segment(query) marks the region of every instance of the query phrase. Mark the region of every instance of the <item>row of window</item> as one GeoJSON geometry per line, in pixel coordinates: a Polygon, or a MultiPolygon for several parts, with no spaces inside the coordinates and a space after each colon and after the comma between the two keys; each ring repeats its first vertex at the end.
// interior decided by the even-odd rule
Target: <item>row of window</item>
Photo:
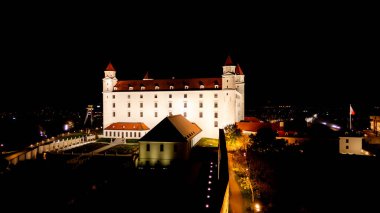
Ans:
{"type": "MultiPolygon", "coordinates": [[[[203,108],[203,102],[199,102],[199,108],[203,108]]],[[[218,108],[218,102],[214,102],[214,108],[218,108]]],[[[129,101],[127,104],[128,109],[129,108],[131,108],[131,104],[129,101]]],[[[156,101],[154,104],[155,109],[156,108],[158,108],[158,104],[156,101]]],[[[184,108],[187,108],[188,105],[187,102],[184,102],[184,108]]],[[[167,103],[169,104],[169,108],[172,108],[172,102],[167,103]]],[[[114,108],[116,107],[116,103],[112,103],[112,107],[114,108]]],[[[143,104],[144,103],[140,102],[140,108],[143,108],[143,104]]]]}
{"type": "MultiPolygon", "coordinates": [[[[145,86],[141,85],[140,88],[140,90],[145,90],[146,88],[145,86]]],[[[134,90],[134,87],[133,86],[129,86],[128,89],[128,90],[132,90],[130,91],[134,90]]],[[[202,89],[204,89],[205,88],[203,84],[200,84],[199,88],[202,89]]],[[[170,85],[169,88],[170,90],[174,90],[174,86],[172,85],[170,85]]],[[[160,87],[156,85],[155,88],[155,90],[160,90],[160,87]]],[[[214,87],[216,89],[220,88],[219,87],[219,85],[215,84],[214,87]]],[[[189,89],[189,87],[190,86],[186,85],[184,87],[185,90],[189,89]]]]}
{"type": "MultiPolygon", "coordinates": [[[[216,92],[214,95],[214,98],[218,98],[218,94],[216,92]]],[[[203,94],[199,94],[199,98],[203,98],[203,94]]],[[[156,94],[154,94],[154,98],[158,98],[158,95],[156,94]]],[[[188,96],[188,94],[184,94],[184,98],[187,98],[188,96]]],[[[140,98],[143,98],[143,94],[140,94],[140,98]]],[[[169,94],[169,98],[172,98],[172,94],[169,94]]],[[[115,95],[112,95],[112,99],[115,99],[115,95]]],[[[131,95],[128,95],[127,98],[130,99],[131,97],[131,95]]]]}
{"type": "Polygon", "coordinates": [[[141,132],[123,132],[117,131],[119,132],[113,131],[105,131],[105,137],[116,137],[121,138],[119,137],[124,138],[138,138],[136,137],[140,138],[144,135],[141,134],[141,132]]]}
{"type": "MultiPolygon", "coordinates": [[[[199,112],[199,118],[203,118],[203,112],[199,112]]],[[[215,112],[214,114],[214,118],[218,118],[218,112],[215,112]]],[[[131,117],[131,112],[127,112],[127,116],[130,117],[131,117]]],[[[143,112],[140,112],[140,117],[143,117],[144,116],[143,112]]],[[[155,117],[158,117],[158,112],[154,112],[155,117]]],[[[187,112],[184,112],[183,115],[185,117],[187,117],[187,112]]],[[[116,112],[113,112],[113,117],[116,117],[116,112]]],[[[172,112],[169,112],[169,116],[172,116],[172,112]]]]}

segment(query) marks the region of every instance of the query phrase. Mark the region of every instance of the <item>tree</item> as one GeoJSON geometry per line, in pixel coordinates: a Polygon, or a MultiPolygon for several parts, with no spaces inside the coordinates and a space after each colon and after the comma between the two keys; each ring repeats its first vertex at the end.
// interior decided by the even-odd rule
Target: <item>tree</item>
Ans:
{"type": "Polygon", "coordinates": [[[252,141],[251,149],[254,151],[261,152],[273,152],[271,151],[277,152],[283,150],[286,144],[285,140],[281,139],[277,140],[276,138],[276,134],[272,129],[271,127],[264,127],[259,129],[256,135],[256,136],[251,135],[250,137],[252,141]]]}
{"type": "Polygon", "coordinates": [[[242,135],[241,129],[238,128],[236,124],[229,124],[231,125],[227,125],[224,129],[225,134],[227,143],[229,143],[230,146],[236,144],[236,142],[242,135]]]}

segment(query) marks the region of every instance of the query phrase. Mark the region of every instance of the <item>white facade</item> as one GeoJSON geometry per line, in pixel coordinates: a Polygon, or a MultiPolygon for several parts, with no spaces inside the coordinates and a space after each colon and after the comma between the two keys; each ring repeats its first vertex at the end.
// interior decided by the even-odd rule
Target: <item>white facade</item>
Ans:
{"type": "Polygon", "coordinates": [[[172,115],[180,114],[190,121],[195,123],[203,130],[198,137],[218,138],[219,129],[244,119],[244,74],[237,75],[234,71],[237,66],[223,66],[223,73],[222,77],[212,79],[215,85],[208,83],[203,84],[202,82],[210,82],[212,78],[206,79],[168,79],[152,80],[154,79],[119,81],[116,78],[116,70],[109,70],[110,64],[105,71],[105,77],[103,80],[103,126],[104,128],[113,123],[120,122],[143,122],[151,129],[167,116],[172,115]],[[179,82],[187,82],[182,86],[178,86],[179,82]],[[198,82],[200,87],[193,86],[198,82]],[[219,81],[222,85],[217,85],[219,81]],[[156,85],[150,87],[146,85],[156,85]]]}
{"type": "Polygon", "coordinates": [[[339,137],[339,152],[342,154],[352,154],[361,155],[363,154],[362,147],[362,141],[363,137],[339,137]]]}

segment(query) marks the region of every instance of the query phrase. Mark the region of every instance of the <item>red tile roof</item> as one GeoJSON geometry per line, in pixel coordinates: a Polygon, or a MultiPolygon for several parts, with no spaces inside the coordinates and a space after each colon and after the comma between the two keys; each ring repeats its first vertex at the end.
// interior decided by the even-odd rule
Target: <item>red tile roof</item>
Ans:
{"type": "Polygon", "coordinates": [[[105,128],[105,130],[133,130],[138,131],[149,130],[149,129],[144,123],[140,122],[116,122],[118,123],[114,123],[105,128]]]}
{"type": "Polygon", "coordinates": [[[110,61],[107,67],[106,67],[105,71],[116,71],[113,66],[111,62],[110,61]]]}
{"type": "Polygon", "coordinates": [[[242,70],[239,64],[237,64],[237,66],[235,70],[235,73],[238,75],[244,75],[242,70]]]}
{"type": "Polygon", "coordinates": [[[234,65],[230,56],[228,54],[227,60],[226,58],[225,66],[234,66],[234,65]]]}
{"type": "Polygon", "coordinates": [[[115,91],[125,91],[129,90],[129,87],[133,87],[133,90],[137,91],[144,90],[150,91],[159,90],[157,91],[167,90],[171,90],[169,86],[173,86],[173,90],[185,90],[185,86],[188,86],[187,90],[197,90],[201,89],[201,85],[203,85],[203,89],[211,89],[220,90],[222,87],[222,78],[194,78],[192,79],[169,79],[147,80],[130,80],[118,81],[115,87],[115,91]],[[218,88],[215,88],[215,85],[218,85],[218,88]],[[156,85],[158,88],[156,89],[156,85]],[[144,87],[144,89],[141,88],[144,87]]]}

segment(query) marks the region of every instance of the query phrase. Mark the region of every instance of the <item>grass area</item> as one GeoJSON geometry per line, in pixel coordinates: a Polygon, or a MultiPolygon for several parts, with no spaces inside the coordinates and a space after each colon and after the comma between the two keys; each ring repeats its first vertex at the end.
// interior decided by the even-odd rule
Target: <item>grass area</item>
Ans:
{"type": "Polygon", "coordinates": [[[110,143],[112,139],[113,138],[99,138],[99,140],[98,138],[96,142],[105,142],[110,143]]]}
{"type": "Polygon", "coordinates": [[[126,139],[126,141],[125,139],[126,143],[138,143],[139,139],[126,139]]]}
{"type": "Polygon", "coordinates": [[[201,147],[210,147],[217,148],[218,146],[219,141],[218,139],[210,138],[201,138],[196,144],[196,146],[201,147]]]}
{"type": "Polygon", "coordinates": [[[108,143],[100,142],[93,142],[95,143],[90,143],[71,149],[64,151],[67,153],[89,153],[98,149],[105,146],[109,145],[108,143]]]}
{"type": "Polygon", "coordinates": [[[101,154],[105,154],[103,153],[110,154],[133,154],[137,152],[139,148],[138,144],[135,145],[119,144],[115,146],[114,146],[109,149],[105,150],[101,152],[99,153],[101,154]]]}

